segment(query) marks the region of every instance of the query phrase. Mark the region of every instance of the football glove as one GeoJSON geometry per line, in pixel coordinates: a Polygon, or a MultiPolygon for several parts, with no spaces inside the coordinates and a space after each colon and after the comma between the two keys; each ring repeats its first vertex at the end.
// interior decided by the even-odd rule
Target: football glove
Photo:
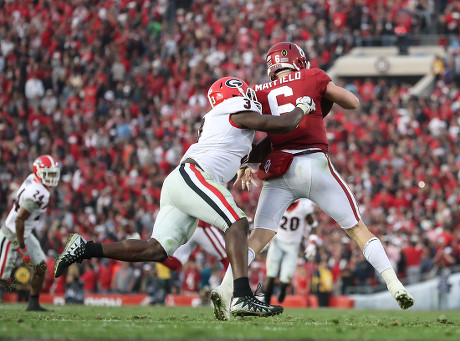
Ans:
{"type": "Polygon", "coordinates": [[[319,238],[314,234],[313,234],[309,236],[308,240],[308,244],[304,251],[305,255],[305,258],[308,260],[312,259],[316,256],[317,244],[319,238]]]}
{"type": "Polygon", "coordinates": [[[26,264],[29,264],[31,260],[31,258],[28,250],[26,246],[25,247],[21,249],[22,248],[18,247],[17,250],[23,259],[26,264]]]}
{"type": "Polygon", "coordinates": [[[303,110],[304,111],[304,115],[311,113],[311,112],[316,110],[316,107],[314,101],[308,96],[302,96],[304,97],[299,97],[296,101],[296,106],[303,110]]]}

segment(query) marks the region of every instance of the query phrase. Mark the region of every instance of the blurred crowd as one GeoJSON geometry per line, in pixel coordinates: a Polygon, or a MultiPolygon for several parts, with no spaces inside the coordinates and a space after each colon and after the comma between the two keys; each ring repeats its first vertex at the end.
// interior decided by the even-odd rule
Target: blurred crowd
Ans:
{"type": "MultiPolygon", "coordinates": [[[[350,185],[359,203],[363,219],[373,232],[383,240],[394,266],[406,281],[417,281],[433,273],[433,269],[460,264],[460,91],[460,0],[362,0],[262,1],[72,0],[2,0],[0,5],[0,212],[2,221],[6,218],[17,188],[30,172],[33,159],[40,154],[52,154],[61,164],[61,184],[52,193],[47,214],[40,220],[36,232],[49,258],[49,269],[71,232],[78,232],[89,240],[106,241],[122,240],[137,235],[144,239],[149,237],[158,209],[162,180],[176,165],[187,148],[196,141],[202,116],[210,109],[206,96],[209,85],[220,76],[234,75],[254,84],[268,81],[263,57],[273,42],[293,41],[305,50],[313,67],[328,68],[334,60],[359,45],[394,45],[402,31],[413,44],[429,33],[439,34],[437,42],[449,52],[436,65],[436,86],[431,94],[420,97],[414,96],[410,84],[387,78],[339,80],[338,84],[356,93],[362,102],[359,110],[348,113],[336,106],[325,120],[330,142],[330,154],[336,168],[350,185]]],[[[93,260],[76,267],[60,283],[49,277],[46,290],[59,294],[74,282],[83,283],[86,292],[198,292],[218,284],[222,270],[214,259],[198,250],[180,272],[171,272],[162,265],[93,260]]],[[[308,291],[310,280],[321,260],[326,263],[334,278],[335,291],[345,293],[347,287],[378,285],[379,280],[358,249],[334,221],[318,210],[320,236],[324,241],[316,261],[306,262],[300,258],[292,293],[308,291]]],[[[249,193],[233,189],[238,205],[252,218],[256,207],[259,189],[249,193]]],[[[251,269],[251,283],[263,281],[264,257],[262,253],[251,269]]]]}

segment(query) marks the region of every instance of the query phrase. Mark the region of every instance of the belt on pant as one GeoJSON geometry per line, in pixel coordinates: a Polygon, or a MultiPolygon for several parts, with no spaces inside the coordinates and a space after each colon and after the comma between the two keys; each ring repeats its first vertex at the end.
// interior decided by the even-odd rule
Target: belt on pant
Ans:
{"type": "Polygon", "coordinates": [[[310,149],[306,150],[296,153],[293,154],[293,156],[298,156],[311,154],[316,153],[323,152],[324,154],[324,151],[320,149],[310,149]]]}
{"type": "Polygon", "coordinates": [[[188,158],[184,160],[181,164],[189,163],[194,165],[199,168],[203,171],[204,171],[202,167],[193,159],[192,158],[188,158]]]}

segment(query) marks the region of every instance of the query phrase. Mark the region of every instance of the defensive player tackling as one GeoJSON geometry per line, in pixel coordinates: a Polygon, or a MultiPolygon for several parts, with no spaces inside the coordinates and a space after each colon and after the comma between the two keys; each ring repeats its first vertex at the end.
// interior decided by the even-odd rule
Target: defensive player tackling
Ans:
{"type": "Polygon", "coordinates": [[[204,117],[203,129],[199,140],[187,150],[180,163],[166,178],[163,184],[160,201],[160,209],[154,225],[151,237],[147,240],[128,240],[111,243],[102,243],[87,242],[78,234],[72,235],[66,245],[65,249],[56,261],[54,271],[55,278],[61,276],[70,264],[94,257],[104,257],[126,261],[165,261],[181,245],[187,242],[195,231],[198,221],[201,220],[222,230],[225,234],[226,251],[233,270],[233,299],[229,309],[233,315],[268,316],[282,313],[283,307],[270,305],[257,300],[250,289],[248,277],[248,251],[247,236],[249,225],[245,214],[236,204],[230,192],[225,185],[235,174],[239,168],[241,159],[250,152],[255,129],[268,132],[287,132],[296,128],[304,116],[313,109],[308,105],[309,98],[299,98],[297,106],[281,117],[262,115],[253,91],[240,79],[233,77],[227,77],[217,80],[208,90],[208,98],[212,108],[204,117]]]}

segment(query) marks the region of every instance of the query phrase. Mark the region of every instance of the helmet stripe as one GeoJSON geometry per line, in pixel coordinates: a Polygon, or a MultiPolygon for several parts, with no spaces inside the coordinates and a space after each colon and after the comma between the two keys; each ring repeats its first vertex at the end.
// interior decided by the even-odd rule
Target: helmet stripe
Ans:
{"type": "Polygon", "coordinates": [[[51,166],[55,167],[53,166],[55,166],[55,162],[53,158],[49,155],[44,155],[49,159],[51,166]]]}

